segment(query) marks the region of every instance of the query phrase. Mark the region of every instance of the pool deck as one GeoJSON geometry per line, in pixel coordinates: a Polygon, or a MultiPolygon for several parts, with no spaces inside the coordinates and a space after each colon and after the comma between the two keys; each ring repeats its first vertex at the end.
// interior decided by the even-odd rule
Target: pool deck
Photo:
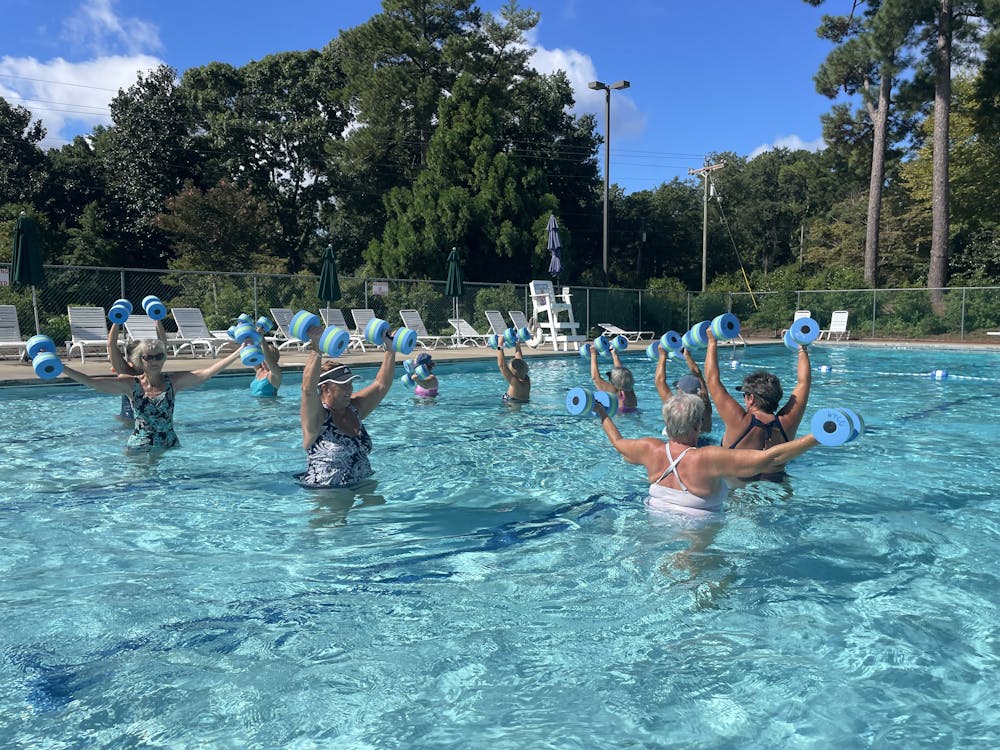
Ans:
{"type": "MultiPolygon", "coordinates": [[[[819,348],[831,345],[872,346],[950,347],[981,349],[991,351],[1000,351],[1000,343],[984,336],[962,340],[891,340],[885,339],[817,342],[812,345],[819,348]]],[[[49,385],[72,382],[64,377],[44,381],[35,376],[30,364],[13,358],[0,360],[0,386],[27,385],[49,385]]],[[[495,360],[495,351],[484,347],[465,347],[453,348],[443,344],[429,351],[436,362],[442,363],[473,360],[495,360]]],[[[77,356],[70,362],[63,359],[75,369],[93,376],[112,376],[107,357],[91,354],[83,364],[77,356]]],[[[340,359],[350,365],[376,365],[382,360],[382,353],[369,346],[366,352],[351,351],[341,355],[340,359]]],[[[169,358],[165,371],[194,370],[203,367],[213,360],[203,357],[187,357],[169,358]]],[[[289,349],[281,352],[281,365],[285,372],[301,372],[309,354],[289,349]]],[[[554,352],[550,344],[535,349],[525,346],[523,350],[526,357],[579,357],[579,351],[554,352]]],[[[747,337],[746,346],[772,345],[781,344],[781,339],[770,337],[747,337]]],[[[247,374],[253,370],[237,361],[221,374],[247,374]]],[[[647,340],[629,344],[629,352],[642,352],[651,341],[647,340]]],[[[398,354],[397,363],[408,358],[398,354]]],[[[729,344],[721,344],[724,351],[728,351],[729,344]]],[[[417,349],[409,358],[424,349],[417,349]]]]}

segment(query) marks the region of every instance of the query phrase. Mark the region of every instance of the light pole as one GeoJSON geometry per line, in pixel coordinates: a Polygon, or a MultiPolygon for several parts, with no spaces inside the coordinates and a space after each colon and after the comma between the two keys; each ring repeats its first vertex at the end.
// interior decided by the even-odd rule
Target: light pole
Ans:
{"type": "Polygon", "coordinates": [[[611,91],[630,88],[630,82],[626,80],[621,80],[609,85],[600,81],[593,81],[587,84],[591,90],[604,90],[606,102],[605,113],[605,147],[604,170],[603,201],[603,270],[606,282],[608,275],[608,224],[609,202],[609,160],[610,138],[610,113],[611,91]]]}

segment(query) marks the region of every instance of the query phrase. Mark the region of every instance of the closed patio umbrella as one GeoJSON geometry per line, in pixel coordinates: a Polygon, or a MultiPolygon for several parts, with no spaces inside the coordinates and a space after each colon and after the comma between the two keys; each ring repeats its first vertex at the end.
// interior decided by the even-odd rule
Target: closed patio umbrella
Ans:
{"type": "Polygon", "coordinates": [[[459,317],[458,312],[458,303],[459,299],[463,294],[463,282],[459,255],[456,248],[453,247],[448,257],[447,264],[447,277],[445,289],[445,295],[453,298],[454,304],[454,314],[456,318],[459,317]]]}
{"type": "Polygon", "coordinates": [[[320,301],[326,302],[329,310],[329,303],[335,302],[341,298],[341,291],[337,274],[334,251],[331,246],[327,246],[322,255],[319,280],[318,297],[320,301]]]}
{"type": "Polygon", "coordinates": [[[11,283],[30,286],[32,290],[32,299],[36,330],[36,335],[41,333],[37,302],[37,287],[45,284],[42,262],[41,240],[39,227],[35,219],[22,213],[16,222],[13,239],[11,283]]]}
{"type": "Polygon", "coordinates": [[[550,214],[546,229],[547,229],[547,248],[551,253],[549,269],[550,275],[554,276],[556,280],[556,287],[559,283],[559,277],[561,270],[561,244],[558,224],[554,215],[550,214]]]}

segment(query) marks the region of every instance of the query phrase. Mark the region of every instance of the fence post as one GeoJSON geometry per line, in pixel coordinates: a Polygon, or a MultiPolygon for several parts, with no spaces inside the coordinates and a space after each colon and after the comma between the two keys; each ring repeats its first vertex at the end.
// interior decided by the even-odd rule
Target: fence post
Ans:
{"type": "Polygon", "coordinates": [[[961,307],[960,330],[960,340],[964,341],[964,325],[966,302],[966,287],[962,287],[962,303],[961,307]]]}
{"type": "Polygon", "coordinates": [[[875,338],[876,316],[876,307],[877,289],[873,289],[872,318],[872,338],[875,338]]]}
{"type": "Polygon", "coordinates": [[[120,273],[120,297],[124,299],[126,298],[126,290],[125,283],[126,285],[125,274],[125,270],[121,268],[120,273]]]}
{"type": "Polygon", "coordinates": [[[255,272],[252,276],[253,300],[254,318],[255,320],[259,318],[259,309],[258,286],[258,277],[255,272]]]}

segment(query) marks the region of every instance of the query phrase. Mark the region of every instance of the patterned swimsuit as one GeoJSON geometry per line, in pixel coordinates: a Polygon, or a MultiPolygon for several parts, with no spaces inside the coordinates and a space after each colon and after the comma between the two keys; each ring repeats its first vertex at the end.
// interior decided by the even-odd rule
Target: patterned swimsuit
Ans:
{"type": "Polygon", "coordinates": [[[356,408],[351,406],[360,426],[360,432],[356,435],[348,435],[337,428],[328,409],[321,432],[314,443],[307,451],[307,470],[297,477],[301,484],[311,487],[340,487],[354,484],[374,474],[367,455],[372,449],[372,441],[361,420],[356,408]]]}
{"type": "Polygon", "coordinates": [[[135,421],[134,430],[127,443],[128,449],[141,449],[175,447],[180,445],[172,423],[175,399],[175,393],[169,376],[164,375],[164,391],[152,399],[145,394],[139,378],[134,380],[131,398],[135,421]]]}

